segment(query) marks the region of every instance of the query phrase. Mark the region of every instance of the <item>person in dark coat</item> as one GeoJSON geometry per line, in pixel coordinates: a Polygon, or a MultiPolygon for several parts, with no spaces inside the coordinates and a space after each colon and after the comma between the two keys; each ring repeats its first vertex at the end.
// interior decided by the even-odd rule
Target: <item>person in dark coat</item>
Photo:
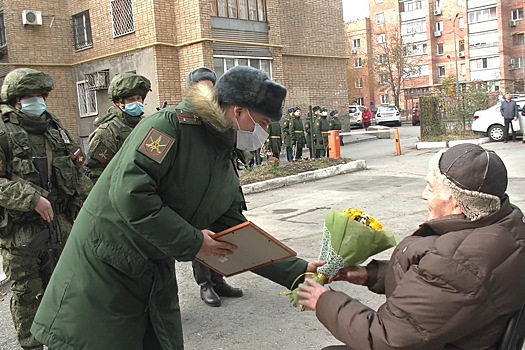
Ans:
{"type": "MultiPolygon", "coordinates": [[[[265,130],[271,121],[279,121],[286,88],[272,81],[263,71],[239,65],[227,71],[217,82],[215,90],[204,84],[196,84],[188,89],[185,100],[175,107],[164,108],[139,123],[93,187],[74,224],[71,234],[39,307],[31,331],[35,338],[53,350],[81,349],[86,350],[110,349],[115,350],[184,350],[182,326],[174,261],[193,261],[198,254],[220,258],[230,255],[236,247],[212,238],[215,233],[247,221],[241,211],[244,202],[234,161],[235,147],[244,151],[252,151],[261,147],[268,135],[265,130]]],[[[310,263],[298,258],[291,258],[253,271],[288,288],[306,272],[314,272],[319,263],[310,263]]]]}
{"type": "Polygon", "coordinates": [[[500,111],[502,116],[504,120],[504,143],[507,143],[509,138],[509,126],[512,131],[512,141],[516,143],[516,133],[512,124],[512,120],[518,120],[518,107],[515,101],[512,100],[510,94],[506,94],[504,99],[501,103],[500,111]]]}
{"type": "Polygon", "coordinates": [[[386,302],[376,311],[350,296],[307,281],[299,289],[300,304],[316,311],[316,316],[335,337],[347,345],[338,349],[372,349],[376,350],[407,349],[463,349],[468,350],[487,349],[496,350],[510,317],[525,304],[525,279],[521,278],[525,269],[525,219],[521,210],[511,203],[506,192],[508,178],[505,165],[496,153],[472,144],[460,144],[438,153],[432,158],[422,198],[427,202],[428,218],[413,234],[400,242],[389,261],[372,260],[367,266],[351,267],[340,270],[334,279],[367,286],[372,292],[386,294],[386,302]]]}

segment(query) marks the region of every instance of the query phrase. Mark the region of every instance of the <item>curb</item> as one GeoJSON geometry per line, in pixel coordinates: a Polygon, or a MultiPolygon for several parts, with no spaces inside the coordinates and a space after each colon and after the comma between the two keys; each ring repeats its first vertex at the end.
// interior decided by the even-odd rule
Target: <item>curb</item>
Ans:
{"type": "Polygon", "coordinates": [[[480,145],[486,143],[490,142],[490,138],[486,137],[477,139],[459,140],[448,141],[434,142],[415,142],[415,148],[418,149],[447,148],[452,147],[459,144],[463,144],[467,143],[480,145]]]}
{"type": "Polygon", "coordinates": [[[363,170],[367,168],[366,161],[364,160],[358,160],[330,167],[306,172],[301,173],[284,177],[276,178],[242,186],[242,190],[245,195],[248,194],[256,193],[291,185],[325,178],[341,174],[363,170]]]}

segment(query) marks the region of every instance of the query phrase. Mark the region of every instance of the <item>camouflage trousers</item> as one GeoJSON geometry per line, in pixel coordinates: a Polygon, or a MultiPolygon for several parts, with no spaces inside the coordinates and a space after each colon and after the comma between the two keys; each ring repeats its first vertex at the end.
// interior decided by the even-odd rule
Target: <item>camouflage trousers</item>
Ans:
{"type": "Polygon", "coordinates": [[[45,247],[33,253],[28,252],[25,248],[19,247],[2,247],[3,268],[6,275],[11,281],[12,298],[11,299],[10,308],[13,321],[17,334],[19,342],[23,349],[43,349],[43,345],[35,339],[30,332],[31,326],[45,288],[50,279],[51,273],[49,262],[49,254],[45,247]]]}

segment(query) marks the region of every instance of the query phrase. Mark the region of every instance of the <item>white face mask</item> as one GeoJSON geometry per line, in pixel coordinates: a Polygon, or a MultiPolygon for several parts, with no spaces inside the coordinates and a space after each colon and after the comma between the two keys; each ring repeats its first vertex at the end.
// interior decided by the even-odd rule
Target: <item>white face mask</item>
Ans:
{"type": "Polygon", "coordinates": [[[254,124],[254,131],[247,131],[241,130],[238,121],[236,120],[240,130],[237,130],[236,141],[236,147],[241,150],[246,151],[254,151],[262,147],[269,135],[259,124],[254,121],[248,109],[248,114],[251,119],[254,124]]]}

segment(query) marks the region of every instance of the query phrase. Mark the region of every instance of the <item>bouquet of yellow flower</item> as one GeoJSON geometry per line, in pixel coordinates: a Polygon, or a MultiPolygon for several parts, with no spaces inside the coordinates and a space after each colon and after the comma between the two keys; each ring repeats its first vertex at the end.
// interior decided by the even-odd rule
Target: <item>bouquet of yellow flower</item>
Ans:
{"type": "MultiPolygon", "coordinates": [[[[395,237],[390,233],[384,230],[382,225],[373,217],[358,209],[348,209],[341,211],[331,211],[326,213],[323,233],[323,237],[319,260],[326,261],[325,265],[317,268],[317,273],[312,278],[323,286],[328,279],[336,275],[341,268],[358,265],[371,256],[376,254],[396,245],[395,237]]],[[[291,297],[293,306],[299,306],[297,297],[298,287],[292,291],[288,293],[291,297]]]]}

